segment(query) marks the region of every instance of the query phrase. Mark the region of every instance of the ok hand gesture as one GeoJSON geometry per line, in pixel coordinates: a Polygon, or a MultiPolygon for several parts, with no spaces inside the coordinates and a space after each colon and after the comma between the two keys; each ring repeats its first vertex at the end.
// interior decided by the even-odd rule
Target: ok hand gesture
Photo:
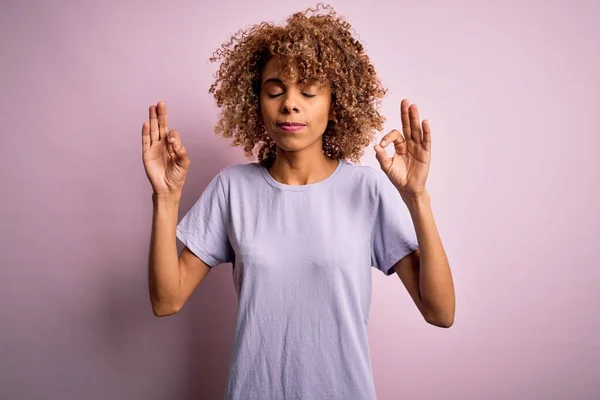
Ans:
{"type": "Polygon", "coordinates": [[[426,192],[425,184],[428,175],[431,157],[431,133],[429,123],[426,119],[420,125],[418,110],[415,104],[410,105],[408,99],[403,99],[401,103],[401,116],[403,135],[397,130],[393,130],[382,138],[381,143],[374,146],[376,157],[382,169],[394,185],[400,192],[403,198],[418,196],[426,192]],[[394,143],[395,153],[391,158],[387,155],[385,148],[389,143],[394,143]]]}
{"type": "Polygon", "coordinates": [[[142,155],[145,171],[153,189],[155,195],[163,195],[180,194],[185,181],[190,162],[187,152],[181,141],[178,131],[168,129],[167,113],[165,103],[159,102],[156,106],[152,105],[149,109],[149,123],[144,121],[142,129],[142,155]]]}

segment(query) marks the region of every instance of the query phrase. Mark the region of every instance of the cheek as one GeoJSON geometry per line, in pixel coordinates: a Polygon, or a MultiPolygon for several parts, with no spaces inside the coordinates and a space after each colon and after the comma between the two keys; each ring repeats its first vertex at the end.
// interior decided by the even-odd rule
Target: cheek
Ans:
{"type": "Polygon", "coordinates": [[[258,113],[260,118],[265,126],[269,125],[268,124],[269,119],[270,120],[268,115],[268,111],[265,107],[265,105],[261,102],[260,101],[259,107],[259,111],[258,113]]]}
{"type": "Polygon", "coordinates": [[[260,113],[262,116],[264,120],[268,120],[273,119],[274,111],[274,106],[273,102],[269,101],[265,101],[261,98],[259,102],[260,108],[260,113]]]}
{"type": "Polygon", "coordinates": [[[329,102],[325,100],[319,104],[315,114],[317,117],[320,124],[323,123],[326,125],[329,119],[330,109],[330,102],[329,102]]]}

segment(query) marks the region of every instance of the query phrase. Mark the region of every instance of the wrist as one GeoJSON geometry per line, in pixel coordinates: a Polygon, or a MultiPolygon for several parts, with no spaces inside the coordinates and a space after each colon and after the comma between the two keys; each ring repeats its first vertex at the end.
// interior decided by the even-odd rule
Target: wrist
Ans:
{"type": "Polygon", "coordinates": [[[171,192],[152,192],[152,200],[154,204],[178,204],[181,199],[181,191],[175,191],[171,192]]]}
{"type": "Polygon", "coordinates": [[[430,196],[429,192],[425,190],[425,191],[417,193],[404,193],[400,192],[402,198],[408,207],[411,211],[415,210],[419,210],[430,206],[430,196]]]}

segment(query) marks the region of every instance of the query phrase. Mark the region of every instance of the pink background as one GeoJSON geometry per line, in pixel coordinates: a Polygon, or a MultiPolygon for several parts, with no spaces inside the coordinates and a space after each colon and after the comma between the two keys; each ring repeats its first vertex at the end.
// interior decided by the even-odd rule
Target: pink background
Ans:
{"type": "MultiPolygon", "coordinates": [[[[280,22],[291,13],[317,3],[270,1],[200,1],[88,2],[22,2],[2,1],[0,69],[2,133],[1,158],[0,399],[220,399],[225,383],[235,321],[236,299],[229,266],[218,266],[177,316],[159,319],[152,314],[147,291],[147,258],[151,221],[151,190],[142,167],[140,131],[149,105],[163,99],[169,107],[170,127],[180,130],[193,160],[179,217],[188,210],[210,180],[224,166],[245,161],[242,151],[212,133],[218,112],[208,91],[216,66],[207,62],[213,51],[239,29],[263,21],[280,22]]],[[[599,2],[589,1],[425,1],[331,2],[352,23],[390,93],[385,100],[386,131],[399,126],[399,102],[405,97],[416,103],[432,125],[433,159],[428,186],[436,219],[452,267],[457,293],[456,324],[448,330],[425,324],[397,276],[387,278],[374,270],[374,292],[370,330],[373,366],[379,399],[600,399],[599,223],[600,71],[599,2]]],[[[378,167],[371,147],[362,163],[378,167]]]]}

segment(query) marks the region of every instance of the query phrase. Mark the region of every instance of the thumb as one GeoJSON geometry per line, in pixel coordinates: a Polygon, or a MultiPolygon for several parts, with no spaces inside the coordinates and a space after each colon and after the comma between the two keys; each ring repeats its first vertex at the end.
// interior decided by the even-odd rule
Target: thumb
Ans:
{"type": "Polygon", "coordinates": [[[374,147],[375,153],[376,153],[376,157],[379,163],[382,170],[387,173],[391,165],[392,161],[392,159],[388,156],[386,151],[385,150],[380,144],[376,144],[374,147]]]}

